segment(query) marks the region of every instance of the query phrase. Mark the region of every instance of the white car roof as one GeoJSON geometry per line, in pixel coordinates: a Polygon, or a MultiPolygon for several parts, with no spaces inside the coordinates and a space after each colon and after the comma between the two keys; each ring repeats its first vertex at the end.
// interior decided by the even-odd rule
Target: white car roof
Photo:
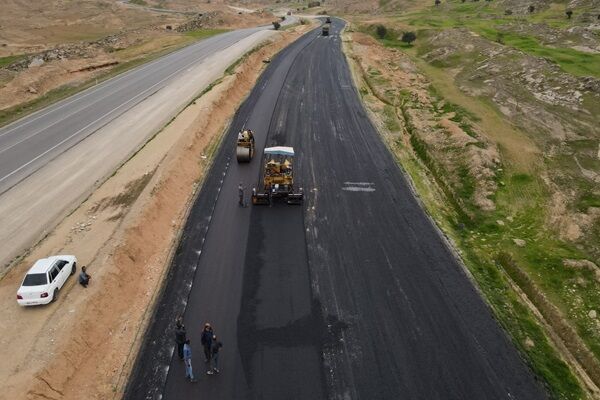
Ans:
{"type": "Polygon", "coordinates": [[[35,273],[46,273],[50,268],[58,259],[62,259],[67,261],[71,261],[71,259],[75,257],[71,255],[59,255],[37,260],[28,272],[28,274],[35,273]]]}
{"type": "Polygon", "coordinates": [[[292,147],[278,146],[274,146],[276,147],[272,147],[266,148],[264,150],[264,154],[278,155],[289,156],[294,156],[294,150],[292,147]]]}

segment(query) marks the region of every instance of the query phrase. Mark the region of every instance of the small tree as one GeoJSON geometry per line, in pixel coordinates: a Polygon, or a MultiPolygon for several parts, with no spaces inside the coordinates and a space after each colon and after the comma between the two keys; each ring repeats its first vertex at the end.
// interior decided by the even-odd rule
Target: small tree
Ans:
{"type": "Polygon", "coordinates": [[[529,13],[533,13],[535,10],[535,6],[531,5],[528,7],[528,9],[529,13]]]}
{"type": "Polygon", "coordinates": [[[387,34],[387,28],[383,25],[378,25],[376,28],[376,35],[381,39],[385,38],[385,37],[387,34]]]}
{"type": "Polygon", "coordinates": [[[281,26],[279,22],[277,21],[273,21],[275,22],[272,22],[274,29],[275,30],[279,30],[279,29],[281,26]]]}
{"type": "Polygon", "coordinates": [[[496,36],[496,42],[500,44],[504,44],[504,34],[502,32],[498,32],[496,36]]]}
{"type": "Polygon", "coordinates": [[[435,0],[435,6],[439,6],[441,4],[441,0],[435,0]]]}
{"type": "Polygon", "coordinates": [[[416,34],[413,32],[404,32],[401,38],[401,41],[406,43],[410,45],[412,42],[416,40],[416,34]]]}
{"type": "Polygon", "coordinates": [[[573,12],[572,10],[568,10],[565,12],[569,20],[570,19],[571,19],[573,12]]]}
{"type": "Polygon", "coordinates": [[[505,11],[505,15],[512,15],[512,10],[508,9],[506,10],[505,11]]]}

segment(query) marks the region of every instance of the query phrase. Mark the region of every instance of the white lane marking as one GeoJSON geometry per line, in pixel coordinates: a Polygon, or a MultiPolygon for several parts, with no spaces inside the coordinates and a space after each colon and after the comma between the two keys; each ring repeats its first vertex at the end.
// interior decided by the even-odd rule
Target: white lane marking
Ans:
{"type": "MultiPolygon", "coordinates": [[[[190,66],[198,62],[198,60],[194,60],[151,86],[147,89],[111,110],[94,121],[91,122],[67,138],[58,143],[39,155],[8,174],[0,178],[0,183],[8,178],[42,157],[80,133],[116,110],[145,94],[172,77],[190,66]]],[[[226,47],[228,48],[239,42],[239,40],[226,47]]],[[[206,61],[204,60],[199,64],[201,65],[206,61]]]]}
{"type": "MultiPolygon", "coordinates": [[[[19,120],[7,125],[5,128],[9,127],[14,124],[17,125],[5,131],[0,133],[0,138],[39,119],[63,108],[77,101],[85,98],[100,90],[109,88],[113,85],[128,77],[135,72],[141,72],[169,58],[184,52],[194,50],[206,50],[204,49],[196,49],[196,47],[207,47],[211,45],[213,41],[208,41],[212,38],[210,38],[197,44],[182,49],[153,61],[149,63],[132,70],[128,71],[121,75],[103,82],[99,85],[96,85],[79,93],[74,95],[72,99],[57,107],[45,112],[42,110],[38,111],[43,113],[35,117],[25,121],[19,120]]],[[[204,56],[204,58],[210,57],[213,53],[212,51],[209,55],[204,56]]],[[[232,36],[225,33],[226,37],[232,36]]],[[[223,49],[230,47],[230,44],[223,49]]],[[[30,117],[36,114],[34,112],[30,117]]],[[[65,119],[64,118],[58,121],[59,122],[65,119]]]]}
{"type": "MultiPolygon", "coordinates": [[[[66,115],[62,118],[49,125],[48,125],[24,138],[15,143],[14,144],[0,150],[0,154],[12,148],[45,131],[49,128],[56,125],[70,117],[83,111],[91,107],[101,101],[113,95],[115,93],[109,91],[106,95],[97,99],[93,102],[87,105],[81,110],[76,110],[66,115]]],[[[197,62],[203,63],[208,56],[203,59],[199,60],[197,59],[191,63],[186,64],[186,68],[192,65],[197,62]]],[[[188,72],[194,69],[191,67],[187,69],[188,72]]],[[[145,76],[140,76],[141,79],[145,79],[147,75],[145,76]]],[[[7,133],[1,134],[0,133],[0,137],[6,134],[7,133]]],[[[182,70],[176,71],[178,72],[182,70]]],[[[113,109],[111,112],[115,110],[113,109]]]]}
{"type": "Polygon", "coordinates": [[[87,125],[74,133],[62,141],[57,144],[53,146],[25,164],[1,178],[0,179],[0,183],[8,178],[37,160],[56,148],[63,144],[89,127],[107,116],[124,105],[129,103],[141,96],[152,90],[156,87],[188,67],[188,66],[193,64],[197,62],[197,59],[193,62],[188,64],[172,73],[144,91],[140,93],[134,97],[121,104],[92,122],[87,125]]]}
{"type": "Polygon", "coordinates": [[[342,190],[346,191],[357,192],[373,192],[377,189],[374,188],[375,184],[370,182],[344,182],[344,187],[342,187],[342,190]]]}
{"type": "Polygon", "coordinates": [[[344,187],[341,189],[345,191],[360,192],[373,192],[377,189],[370,187],[353,187],[349,186],[351,187],[344,187]]]}
{"type": "MultiPolygon", "coordinates": [[[[197,44],[179,50],[132,70],[128,71],[121,75],[101,83],[74,95],[72,99],[63,104],[57,103],[59,106],[46,111],[42,110],[38,111],[43,113],[33,118],[29,119],[25,121],[21,120],[16,121],[3,128],[7,128],[14,124],[15,126],[9,129],[4,132],[0,132],[0,137],[7,135],[17,129],[21,128],[79,100],[83,99],[95,93],[100,90],[109,88],[115,84],[128,77],[135,72],[141,72],[163,61],[169,60],[168,58],[180,53],[207,50],[214,42],[213,38],[208,38],[197,44]]],[[[235,31],[222,34],[221,39],[225,38],[228,39],[235,31]]],[[[60,119],[56,123],[60,122],[74,114],[69,114],[64,118],[60,119]]],[[[233,45],[229,44],[218,51],[225,50],[233,45]]],[[[214,54],[214,50],[204,57],[205,59],[214,54]]],[[[242,37],[234,42],[234,44],[246,38],[242,37]]],[[[107,97],[106,96],[91,104],[95,104],[99,101],[107,97]]],[[[196,59],[196,62],[200,61],[204,62],[204,59],[200,60],[196,59]]],[[[36,114],[34,112],[30,117],[36,114]]],[[[185,64],[188,66],[192,64],[185,64]]]]}

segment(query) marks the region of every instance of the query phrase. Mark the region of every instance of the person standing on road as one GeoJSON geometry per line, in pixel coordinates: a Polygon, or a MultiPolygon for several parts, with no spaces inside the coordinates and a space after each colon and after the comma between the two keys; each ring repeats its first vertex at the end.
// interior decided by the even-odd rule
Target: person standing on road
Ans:
{"type": "Polygon", "coordinates": [[[186,329],[184,325],[182,316],[179,316],[176,321],[175,334],[175,339],[177,346],[179,359],[182,360],[184,359],[184,353],[183,351],[186,340],[186,329]]]}
{"type": "Polygon", "coordinates": [[[189,339],[186,339],[183,348],[184,360],[185,362],[186,376],[192,383],[197,382],[193,375],[192,364],[192,353],[189,339]]]}
{"type": "Polygon", "coordinates": [[[239,206],[244,207],[244,189],[241,182],[240,183],[238,187],[239,201],[239,206]]]}
{"type": "Polygon", "coordinates": [[[210,363],[211,354],[212,340],[213,334],[214,336],[213,330],[210,324],[206,323],[202,332],[201,337],[201,343],[204,347],[205,361],[206,363],[210,363]]]}
{"type": "Polygon", "coordinates": [[[212,341],[211,354],[211,359],[213,367],[211,371],[210,366],[209,367],[209,371],[208,369],[207,374],[211,375],[214,373],[219,373],[218,364],[219,352],[220,350],[223,346],[222,342],[218,341],[217,336],[213,335],[212,341]]]}

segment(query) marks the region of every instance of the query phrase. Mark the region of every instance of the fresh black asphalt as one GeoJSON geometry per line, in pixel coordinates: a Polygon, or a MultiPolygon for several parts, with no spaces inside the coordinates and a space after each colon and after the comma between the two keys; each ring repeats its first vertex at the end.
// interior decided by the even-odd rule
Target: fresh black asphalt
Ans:
{"type": "Polygon", "coordinates": [[[321,37],[318,29],[305,35],[275,57],[235,116],[192,209],[127,389],[125,399],[542,399],[548,396],[494,318],[413,195],[403,175],[364,112],[341,48],[341,21],[334,19],[330,37],[321,37]],[[295,173],[306,194],[304,206],[285,205],[237,207],[237,186],[241,181],[249,191],[260,176],[260,156],[247,165],[235,163],[235,136],[242,127],[254,129],[259,155],[266,145],[291,145],[296,149],[295,173]],[[220,361],[222,372],[217,376],[206,376],[199,334],[205,321],[211,322],[224,345],[220,361]],[[198,383],[186,382],[183,364],[174,354],[174,318],[183,312],[194,354],[193,363],[198,383]]]}

